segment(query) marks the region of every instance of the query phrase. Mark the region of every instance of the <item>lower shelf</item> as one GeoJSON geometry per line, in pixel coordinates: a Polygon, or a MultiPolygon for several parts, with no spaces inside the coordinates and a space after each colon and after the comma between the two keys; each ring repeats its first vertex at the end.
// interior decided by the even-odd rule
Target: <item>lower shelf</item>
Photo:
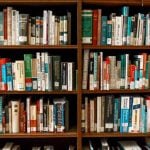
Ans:
{"type": "Polygon", "coordinates": [[[71,137],[69,138],[73,137],[77,137],[77,132],[65,132],[61,133],[22,133],[12,134],[8,133],[7,135],[7,133],[3,134],[0,134],[0,138],[4,138],[2,139],[7,138],[62,138],[60,137],[66,138],[71,137]]]}
{"type": "Polygon", "coordinates": [[[93,137],[131,137],[129,138],[134,137],[150,137],[150,133],[121,133],[117,132],[113,133],[109,132],[110,133],[84,133],[83,132],[82,137],[86,137],[84,138],[88,137],[86,138],[93,137]]]}

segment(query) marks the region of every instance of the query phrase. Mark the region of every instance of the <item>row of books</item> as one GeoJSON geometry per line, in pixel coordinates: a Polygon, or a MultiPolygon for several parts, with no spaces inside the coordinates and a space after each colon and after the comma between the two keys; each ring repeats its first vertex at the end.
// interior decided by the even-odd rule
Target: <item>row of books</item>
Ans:
{"type": "Polygon", "coordinates": [[[97,90],[101,90],[122,89],[132,89],[130,90],[139,89],[149,89],[150,87],[150,55],[146,53],[141,53],[134,55],[127,53],[119,55],[112,56],[105,56],[103,52],[99,51],[93,52],[95,51],[89,51],[91,50],[87,49],[85,51],[84,49],[83,66],[83,72],[82,89],[97,90]]]}
{"type": "Polygon", "coordinates": [[[48,100],[45,104],[42,96],[41,98],[40,98],[36,100],[33,100],[33,98],[29,97],[26,98],[26,102],[22,102],[21,100],[17,100],[17,99],[10,100],[5,105],[4,101],[5,101],[3,96],[0,96],[0,133],[19,133],[23,132],[24,133],[45,132],[61,132],[68,131],[69,129],[69,101],[65,98],[57,98],[53,99],[53,101],[48,100]]]}
{"type": "Polygon", "coordinates": [[[82,150],[149,150],[150,148],[149,144],[147,142],[139,143],[139,141],[135,140],[119,140],[119,139],[114,141],[110,140],[109,140],[106,138],[102,138],[96,141],[96,143],[93,139],[89,139],[88,142],[87,141],[85,145],[84,143],[82,150]]]}
{"type": "Polygon", "coordinates": [[[145,133],[150,132],[150,96],[140,96],[136,95],[136,96],[125,95],[117,96],[112,95],[108,95],[106,96],[88,97],[86,96],[82,105],[82,131],[85,132],[98,132],[96,133],[103,132],[112,132],[131,133],[145,133]]]}
{"type": "Polygon", "coordinates": [[[20,13],[19,11],[14,9],[11,7],[7,7],[2,10],[4,11],[0,11],[0,45],[24,45],[28,44],[33,45],[62,45],[71,44],[71,13],[67,11],[66,15],[60,16],[55,15],[55,13],[51,10],[43,10],[43,15],[39,16],[32,16],[29,14],[20,13]]]}
{"type": "Polygon", "coordinates": [[[36,52],[36,56],[34,58],[33,54],[23,54],[24,60],[17,60],[14,62],[10,62],[12,61],[8,58],[0,58],[0,90],[11,91],[15,90],[18,91],[43,91],[62,90],[66,90],[71,91],[75,88],[76,84],[75,79],[75,71],[74,62],[67,62],[61,61],[61,56],[51,56],[46,52],[36,52]]]}
{"type": "Polygon", "coordinates": [[[121,8],[121,12],[118,16],[118,14],[113,12],[108,16],[104,15],[102,9],[93,9],[95,10],[90,9],[86,9],[82,10],[82,42],[83,44],[104,45],[150,45],[150,33],[149,35],[150,29],[150,15],[149,13],[145,14],[139,12],[139,13],[132,16],[129,16],[129,6],[124,6],[121,8]]]}
{"type": "MultiPolygon", "coordinates": [[[[3,145],[2,150],[19,150],[23,149],[21,145],[16,144],[13,142],[6,142],[4,146],[3,145]]],[[[33,146],[32,145],[31,150],[55,150],[55,146],[53,145],[45,145],[43,146],[33,146]]],[[[75,150],[75,146],[74,145],[70,145],[66,147],[68,148],[65,150],[69,149],[67,150],[75,150]]]]}

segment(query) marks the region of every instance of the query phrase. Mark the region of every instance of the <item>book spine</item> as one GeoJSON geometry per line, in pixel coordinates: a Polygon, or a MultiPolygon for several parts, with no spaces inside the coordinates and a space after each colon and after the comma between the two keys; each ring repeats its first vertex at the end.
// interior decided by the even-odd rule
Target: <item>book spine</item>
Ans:
{"type": "Polygon", "coordinates": [[[19,116],[20,106],[20,102],[18,101],[11,101],[12,113],[12,133],[19,133],[20,132],[19,129],[19,116]]]}
{"type": "Polygon", "coordinates": [[[101,25],[102,29],[101,38],[101,45],[106,45],[107,43],[107,16],[102,16],[102,20],[101,25]]]}
{"type": "Polygon", "coordinates": [[[34,104],[30,105],[30,125],[31,133],[38,131],[37,130],[37,116],[36,118],[37,114],[36,109],[37,111],[36,105],[32,105],[34,104]]]}
{"type": "Polygon", "coordinates": [[[26,91],[31,91],[32,89],[32,54],[24,54],[24,58],[25,72],[25,87],[26,91]]]}
{"type": "Polygon", "coordinates": [[[4,12],[0,11],[0,45],[3,45],[4,43],[4,12]]]}
{"type": "Polygon", "coordinates": [[[4,132],[3,131],[2,120],[2,116],[3,104],[3,98],[4,97],[0,96],[0,133],[4,132]]]}
{"type": "Polygon", "coordinates": [[[28,97],[26,99],[26,108],[27,120],[26,119],[27,123],[27,133],[30,133],[31,131],[30,118],[31,111],[30,113],[31,110],[30,107],[31,103],[30,105],[31,101],[31,99],[32,98],[28,97]]]}
{"type": "Polygon", "coordinates": [[[19,44],[22,45],[23,43],[23,45],[27,44],[28,40],[27,38],[28,36],[28,14],[19,14],[19,44]]]}
{"type": "Polygon", "coordinates": [[[92,22],[93,18],[92,20],[93,17],[92,10],[82,10],[82,30],[83,28],[82,33],[82,43],[85,44],[92,44],[92,34],[93,36],[92,30],[93,30],[92,26],[92,22]]]}
{"type": "Polygon", "coordinates": [[[60,63],[61,59],[60,56],[53,56],[53,64],[52,62],[53,66],[52,68],[53,70],[53,89],[55,90],[59,90],[60,88],[60,63]]]}
{"type": "Polygon", "coordinates": [[[121,96],[121,110],[120,125],[120,131],[121,133],[126,132],[128,132],[129,118],[129,109],[130,97],[128,96],[121,96]]]}

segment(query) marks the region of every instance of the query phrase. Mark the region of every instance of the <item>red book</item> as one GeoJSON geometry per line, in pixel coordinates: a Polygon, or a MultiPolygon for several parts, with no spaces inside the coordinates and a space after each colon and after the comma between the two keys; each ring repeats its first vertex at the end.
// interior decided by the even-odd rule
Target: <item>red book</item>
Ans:
{"type": "Polygon", "coordinates": [[[96,10],[93,10],[93,39],[92,37],[93,42],[92,40],[93,45],[97,45],[98,31],[98,9],[94,9],[96,10]]]}

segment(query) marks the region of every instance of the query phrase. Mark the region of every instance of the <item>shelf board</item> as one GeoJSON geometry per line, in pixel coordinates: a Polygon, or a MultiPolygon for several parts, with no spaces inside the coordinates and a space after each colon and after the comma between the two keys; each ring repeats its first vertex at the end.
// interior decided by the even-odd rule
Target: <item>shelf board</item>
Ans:
{"type": "Polygon", "coordinates": [[[18,95],[24,94],[27,95],[41,95],[39,94],[45,95],[50,94],[54,95],[57,94],[55,95],[62,94],[60,95],[67,94],[77,94],[77,91],[63,91],[59,90],[61,91],[0,91],[0,94],[9,95],[13,94],[18,95]]]}
{"type": "Polygon", "coordinates": [[[150,133],[120,133],[118,132],[114,133],[111,132],[107,133],[83,133],[82,136],[87,138],[98,137],[110,137],[108,138],[115,137],[130,137],[128,138],[135,137],[150,137],[150,133]]]}
{"type": "Polygon", "coordinates": [[[129,0],[83,0],[83,4],[91,4],[98,5],[96,4],[108,6],[109,5],[113,6],[128,5],[138,6],[142,6],[141,0],[131,0],[133,1],[129,0]]]}
{"type": "Polygon", "coordinates": [[[124,89],[120,90],[107,90],[109,91],[105,90],[83,90],[83,92],[81,93],[86,94],[139,94],[140,93],[145,94],[149,94],[150,93],[150,89],[140,90],[127,90],[124,89]]]}
{"type": "Polygon", "coordinates": [[[106,49],[110,50],[112,49],[119,50],[127,50],[125,49],[130,50],[146,50],[144,49],[149,50],[150,50],[150,46],[107,46],[93,45],[83,45],[83,48],[86,49],[95,49],[93,50],[97,49],[101,49],[108,50],[106,49]]]}
{"type": "Polygon", "coordinates": [[[20,49],[24,49],[28,50],[31,49],[35,50],[40,49],[38,50],[47,49],[77,49],[78,46],[76,45],[5,45],[7,46],[3,45],[0,45],[0,49],[8,49],[13,50],[20,49]]]}
{"type": "Polygon", "coordinates": [[[0,0],[1,5],[6,4],[4,5],[8,4],[11,5],[9,4],[14,5],[33,5],[31,6],[36,5],[64,5],[68,4],[66,5],[76,4],[77,2],[77,0],[0,0]]]}
{"type": "Polygon", "coordinates": [[[1,139],[8,138],[64,138],[77,137],[77,132],[64,132],[62,133],[24,133],[10,134],[8,133],[4,134],[0,134],[0,139],[3,138],[1,139]]]}

